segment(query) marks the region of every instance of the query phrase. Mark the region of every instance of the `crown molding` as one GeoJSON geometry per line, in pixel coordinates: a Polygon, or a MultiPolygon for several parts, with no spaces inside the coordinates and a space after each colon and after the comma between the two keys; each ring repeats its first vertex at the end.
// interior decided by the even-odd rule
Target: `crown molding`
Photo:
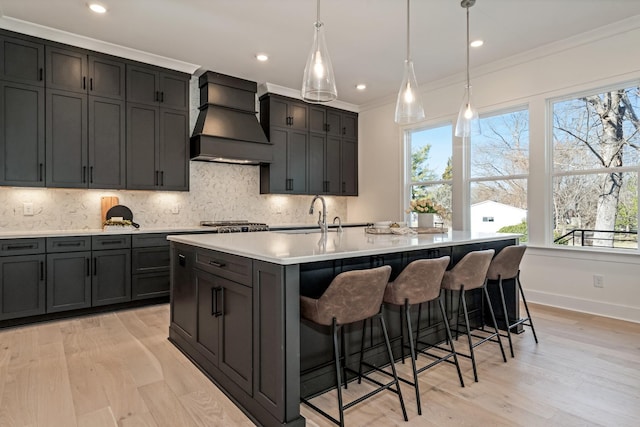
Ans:
{"type": "MultiPolygon", "coordinates": [[[[267,82],[259,85],[258,91],[258,95],[261,96],[266,93],[272,93],[297,99],[304,101],[301,96],[299,89],[294,89],[282,86],[267,82]]],[[[358,113],[360,109],[358,105],[353,104],[338,100],[320,104],[340,109],[358,113]]]]}
{"type": "Polygon", "coordinates": [[[107,54],[158,66],[190,74],[192,74],[201,66],[186,62],[118,45],[60,30],[5,16],[0,17],[0,28],[40,38],[70,45],[107,54]]]}

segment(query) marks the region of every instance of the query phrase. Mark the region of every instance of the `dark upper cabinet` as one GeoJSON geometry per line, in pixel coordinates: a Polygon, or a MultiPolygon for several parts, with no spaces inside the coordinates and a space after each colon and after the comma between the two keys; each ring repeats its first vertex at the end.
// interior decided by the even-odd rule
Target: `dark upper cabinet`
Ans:
{"type": "Polygon", "coordinates": [[[46,96],[46,186],[52,187],[83,188],[88,186],[87,123],[87,95],[75,92],[55,90],[48,90],[46,96]]]}
{"type": "Polygon", "coordinates": [[[88,125],[88,163],[89,167],[88,178],[88,188],[111,188],[115,189],[124,188],[126,184],[126,130],[125,123],[126,113],[124,101],[114,99],[89,96],[88,125]]]}
{"type": "Polygon", "coordinates": [[[40,253],[35,255],[27,255],[0,257],[0,320],[5,320],[41,314],[45,313],[45,255],[40,253]]]}
{"type": "Polygon", "coordinates": [[[341,195],[357,196],[358,192],[358,159],[357,146],[358,148],[357,140],[346,139],[342,139],[341,146],[341,177],[342,181],[341,188],[341,195]]]}
{"type": "Polygon", "coordinates": [[[269,137],[270,141],[273,145],[273,162],[270,164],[263,164],[260,166],[261,180],[261,193],[300,194],[307,194],[307,163],[308,141],[309,133],[291,129],[271,128],[269,137]]]}
{"type": "Polygon", "coordinates": [[[341,195],[341,189],[340,172],[341,142],[340,138],[333,137],[323,134],[310,133],[309,138],[309,194],[316,194],[341,195]]]}
{"type": "Polygon", "coordinates": [[[333,136],[342,136],[342,113],[338,111],[333,109],[327,108],[326,129],[327,134],[333,136]]]}
{"type": "Polygon", "coordinates": [[[44,87],[44,44],[16,38],[0,36],[0,79],[20,83],[44,87]]]}
{"type": "Polygon", "coordinates": [[[338,195],[342,194],[341,185],[341,159],[342,155],[341,150],[341,139],[327,135],[325,150],[325,169],[326,193],[332,195],[338,195]]]}
{"type": "Polygon", "coordinates": [[[147,67],[140,65],[127,65],[127,101],[137,103],[164,107],[179,110],[188,110],[189,106],[189,76],[179,73],[174,73],[167,71],[161,71],[157,68],[151,66],[147,67]]]}
{"type": "Polygon", "coordinates": [[[159,180],[159,173],[156,167],[157,161],[156,145],[159,138],[159,110],[157,107],[135,104],[127,104],[127,111],[127,189],[153,190],[157,187],[159,180]]]}
{"type": "Polygon", "coordinates": [[[41,187],[45,185],[44,173],[45,151],[45,111],[44,88],[17,83],[0,81],[0,185],[7,186],[22,186],[41,187]]]}
{"type": "Polygon", "coordinates": [[[309,130],[309,110],[307,105],[303,102],[275,95],[270,95],[263,104],[261,100],[261,123],[267,123],[271,126],[283,127],[300,130],[309,130]]]}
{"type": "Polygon", "coordinates": [[[48,89],[56,89],[83,93],[87,93],[88,62],[87,55],[85,51],[78,49],[54,47],[55,46],[46,46],[46,85],[48,89]]]}
{"type": "Polygon", "coordinates": [[[343,138],[355,139],[359,138],[358,137],[358,115],[354,113],[344,112],[341,117],[342,121],[341,125],[342,133],[343,138]]]}
{"type": "Polygon", "coordinates": [[[309,132],[324,133],[327,131],[327,111],[326,107],[321,106],[309,105],[309,132]]]}
{"type": "Polygon", "coordinates": [[[188,112],[171,110],[140,104],[128,104],[127,109],[127,189],[170,190],[188,190],[188,112]]]}
{"type": "Polygon", "coordinates": [[[98,55],[88,55],[86,51],[80,49],[66,48],[54,46],[46,46],[46,82],[47,88],[70,91],[117,99],[125,99],[125,63],[106,56],[98,55]]]}
{"type": "Polygon", "coordinates": [[[124,62],[119,61],[103,56],[88,55],[88,67],[89,79],[87,88],[90,95],[123,100],[125,99],[125,66],[124,62]]]}

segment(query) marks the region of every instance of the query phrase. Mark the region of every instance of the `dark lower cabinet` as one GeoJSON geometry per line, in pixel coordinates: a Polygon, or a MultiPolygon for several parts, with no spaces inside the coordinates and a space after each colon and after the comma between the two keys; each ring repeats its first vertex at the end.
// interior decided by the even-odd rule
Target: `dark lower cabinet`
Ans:
{"type": "Polygon", "coordinates": [[[170,310],[171,320],[171,327],[176,329],[190,344],[194,344],[196,340],[197,324],[197,294],[193,276],[194,252],[186,247],[182,246],[174,249],[171,254],[171,306],[170,310]]]}
{"type": "Polygon", "coordinates": [[[112,304],[131,301],[131,253],[130,249],[117,249],[113,250],[92,251],[92,306],[112,304]]]}
{"type": "Polygon", "coordinates": [[[249,287],[203,271],[195,270],[195,281],[198,297],[198,317],[197,342],[199,347],[206,352],[212,363],[216,366],[235,383],[248,393],[252,394],[252,293],[249,287]]]}
{"type": "Polygon", "coordinates": [[[55,253],[47,255],[47,313],[91,307],[91,251],[82,251],[84,252],[55,253]]]}
{"type": "Polygon", "coordinates": [[[45,314],[45,254],[40,254],[0,257],[0,320],[4,320],[41,314],[45,314]]]}
{"type": "Polygon", "coordinates": [[[170,278],[169,273],[170,259],[169,246],[164,233],[164,241],[159,242],[160,246],[152,247],[136,247],[136,244],[148,244],[152,241],[146,243],[142,242],[138,243],[136,237],[142,236],[134,236],[132,254],[132,300],[160,297],[169,295],[170,278]]]}

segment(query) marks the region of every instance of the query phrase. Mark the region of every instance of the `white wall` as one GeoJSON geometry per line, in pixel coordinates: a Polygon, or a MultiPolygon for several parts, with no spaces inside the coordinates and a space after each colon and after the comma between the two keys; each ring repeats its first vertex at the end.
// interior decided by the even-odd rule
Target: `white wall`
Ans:
{"type": "MultiPolygon", "coordinates": [[[[618,83],[638,82],[640,78],[640,56],[637,49],[640,36],[640,17],[633,17],[614,26],[607,27],[487,66],[472,69],[471,76],[475,101],[481,114],[522,105],[529,106],[530,122],[530,170],[528,194],[530,248],[525,256],[522,267],[522,280],[529,300],[536,302],[640,322],[640,254],[622,255],[554,248],[549,247],[551,218],[547,172],[549,165],[546,157],[546,109],[547,99],[618,83]],[[604,274],[604,288],[594,288],[593,274],[604,274]]],[[[403,215],[402,193],[404,188],[402,138],[402,129],[393,122],[394,98],[385,102],[362,107],[360,114],[359,154],[360,158],[360,197],[348,200],[348,220],[391,219],[403,215]]],[[[422,88],[427,120],[414,128],[454,121],[463,91],[463,79],[462,74],[422,88]]],[[[460,139],[454,138],[453,228],[468,228],[468,207],[463,166],[467,148],[460,139]]]]}

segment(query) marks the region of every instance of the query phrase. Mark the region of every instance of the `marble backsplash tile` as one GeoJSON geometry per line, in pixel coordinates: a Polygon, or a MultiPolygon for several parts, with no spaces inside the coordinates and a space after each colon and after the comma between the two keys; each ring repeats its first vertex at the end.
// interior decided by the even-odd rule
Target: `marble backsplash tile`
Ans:
{"type": "MultiPolygon", "coordinates": [[[[129,191],[0,187],[0,232],[36,230],[72,230],[101,228],[101,196],[118,196],[121,204],[128,206],[133,211],[134,219],[143,228],[195,226],[202,220],[231,220],[244,219],[257,222],[265,222],[271,225],[298,223],[315,224],[317,216],[311,216],[308,212],[312,196],[274,195],[260,195],[259,190],[259,166],[238,165],[192,161],[190,165],[190,192],[129,191]],[[23,203],[32,203],[34,216],[23,215],[23,203]]],[[[347,202],[345,197],[326,197],[329,221],[336,216],[347,219],[347,202]]]]}

